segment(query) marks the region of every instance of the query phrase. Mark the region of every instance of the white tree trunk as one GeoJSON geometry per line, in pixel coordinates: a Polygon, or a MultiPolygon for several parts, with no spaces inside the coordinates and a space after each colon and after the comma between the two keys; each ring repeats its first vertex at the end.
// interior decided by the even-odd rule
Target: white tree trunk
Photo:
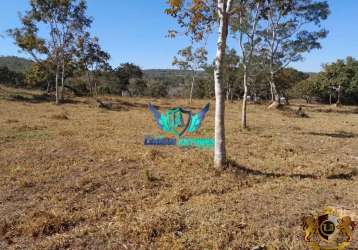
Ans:
{"type": "Polygon", "coordinates": [[[247,83],[247,69],[245,65],[244,68],[244,91],[242,107],[242,126],[243,128],[247,128],[247,94],[248,90],[247,83]]]}
{"type": "Polygon", "coordinates": [[[58,82],[59,78],[58,80],[59,76],[59,66],[57,63],[56,70],[55,79],[55,83],[56,99],[56,104],[59,104],[59,89],[58,82]]]}
{"type": "Polygon", "coordinates": [[[270,74],[270,78],[269,82],[271,87],[271,93],[273,98],[273,102],[270,104],[268,108],[278,108],[280,105],[280,97],[277,90],[274,78],[274,74],[272,70],[270,74]]]}
{"type": "Polygon", "coordinates": [[[232,91],[230,83],[227,83],[226,90],[226,101],[232,101],[232,91]]]}
{"type": "Polygon", "coordinates": [[[336,105],[338,105],[336,106],[341,105],[341,96],[342,88],[340,84],[337,89],[337,98],[336,105]]]}
{"type": "Polygon", "coordinates": [[[228,10],[230,10],[231,0],[218,0],[219,28],[217,46],[216,56],[215,61],[214,78],[215,86],[215,98],[216,102],[215,109],[215,139],[214,160],[214,164],[215,168],[219,169],[223,169],[225,167],[226,161],[225,132],[225,124],[224,120],[225,116],[225,98],[223,95],[223,84],[224,86],[223,77],[223,65],[226,47],[226,43],[228,32],[228,10]]]}
{"type": "Polygon", "coordinates": [[[195,73],[193,73],[191,85],[190,94],[189,102],[191,105],[192,101],[193,91],[195,80],[195,73]]]}
{"type": "Polygon", "coordinates": [[[47,80],[47,86],[46,91],[48,95],[50,92],[50,82],[51,81],[47,80]]]}
{"type": "Polygon", "coordinates": [[[97,83],[95,79],[94,80],[94,95],[96,98],[98,94],[97,91],[97,83]]]}
{"type": "Polygon", "coordinates": [[[91,81],[90,74],[89,70],[87,70],[87,76],[88,84],[90,95],[94,96],[93,95],[93,89],[91,81]]]}
{"type": "Polygon", "coordinates": [[[65,64],[63,59],[62,63],[62,67],[61,78],[61,86],[60,99],[63,100],[64,96],[63,98],[64,84],[65,68],[65,64]]]}

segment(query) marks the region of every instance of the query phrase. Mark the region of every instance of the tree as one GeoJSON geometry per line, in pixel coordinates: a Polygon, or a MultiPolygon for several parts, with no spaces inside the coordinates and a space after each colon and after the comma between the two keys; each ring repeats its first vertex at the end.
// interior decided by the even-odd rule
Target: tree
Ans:
{"type": "Polygon", "coordinates": [[[290,92],[294,87],[296,85],[300,82],[308,78],[310,76],[309,75],[305,73],[292,68],[284,68],[286,69],[282,69],[276,74],[274,79],[277,86],[279,95],[284,97],[287,104],[290,97],[290,92]]]}
{"type": "Polygon", "coordinates": [[[50,61],[55,67],[55,74],[56,101],[57,105],[64,94],[59,92],[59,79],[61,73],[61,80],[62,90],[64,86],[65,72],[65,68],[72,59],[72,45],[75,37],[84,32],[84,30],[90,26],[92,20],[86,16],[86,11],[87,7],[84,0],[65,0],[61,1],[35,0],[30,0],[30,10],[25,12],[25,14],[20,20],[23,27],[9,30],[9,34],[14,37],[17,45],[23,50],[27,52],[33,57],[35,61],[40,63],[45,55],[47,61],[50,61]],[[41,38],[38,33],[40,27],[49,31],[49,36],[45,38],[41,38]]]}
{"type": "Polygon", "coordinates": [[[12,81],[13,76],[13,72],[9,70],[10,69],[6,66],[2,67],[0,67],[0,83],[7,83],[7,84],[11,82],[9,81],[12,81]]]}
{"type": "Polygon", "coordinates": [[[105,71],[110,69],[110,65],[107,63],[111,56],[107,52],[103,51],[99,43],[99,39],[96,37],[91,37],[89,33],[85,32],[82,36],[78,37],[76,49],[75,48],[78,60],[78,63],[85,72],[87,76],[88,83],[90,94],[97,97],[97,81],[96,77],[98,76],[100,72],[105,71]]]}
{"type": "MultiPolygon", "coordinates": [[[[228,28],[229,21],[232,9],[232,0],[219,0],[215,1],[193,0],[168,0],[169,6],[166,10],[166,13],[174,17],[180,26],[185,29],[185,34],[195,41],[200,41],[206,35],[212,31],[214,24],[218,24],[218,33],[214,73],[215,95],[216,99],[215,112],[215,138],[214,161],[214,166],[219,169],[221,169],[225,166],[226,160],[225,133],[225,125],[224,121],[225,115],[225,100],[223,94],[224,85],[223,78],[224,73],[223,68],[227,44],[228,28]]],[[[174,36],[177,32],[173,31],[169,33],[174,36]]]]}
{"type": "Polygon", "coordinates": [[[128,91],[129,91],[131,96],[141,96],[145,95],[147,88],[147,82],[143,79],[137,78],[133,78],[129,80],[128,91]]]}
{"type": "Polygon", "coordinates": [[[239,0],[237,5],[232,19],[232,26],[233,31],[238,33],[238,38],[241,51],[241,63],[243,67],[243,79],[244,91],[242,107],[242,127],[245,128],[247,127],[247,104],[248,84],[248,80],[250,72],[252,60],[257,44],[261,40],[257,39],[258,34],[258,27],[262,12],[263,5],[263,1],[249,0],[239,0]]]}
{"type": "Polygon", "coordinates": [[[114,70],[114,74],[115,74],[118,80],[119,90],[122,91],[126,91],[128,90],[128,86],[130,82],[130,79],[136,78],[141,79],[143,78],[143,73],[142,69],[138,66],[132,63],[126,63],[122,64],[114,70]]]}
{"type": "Polygon", "coordinates": [[[275,74],[287,66],[292,62],[298,61],[303,59],[302,53],[321,48],[319,40],[325,37],[328,32],[323,29],[314,30],[315,27],[320,27],[320,23],[328,17],[329,13],[329,7],[326,1],[300,0],[283,1],[277,0],[265,1],[263,16],[263,30],[259,33],[263,42],[261,48],[262,56],[267,59],[267,63],[269,70],[269,81],[271,89],[271,98],[273,102],[272,107],[280,105],[280,98],[275,79],[275,74]]]}
{"type": "Polygon", "coordinates": [[[322,84],[325,80],[321,75],[317,74],[318,75],[313,75],[306,79],[299,82],[295,85],[293,87],[291,91],[295,96],[301,98],[305,99],[307,103],[311,103],[313,97],[315,96],[319,96],[319,93],[323,90],[322,88],[322,84]]]}
{"type": "Polygon", "coordinates": [[[162,81],[156,80],[149,80],[147,83],[148,88],[147,90],[148,95],[154,97],[158,98],[160,97],[164,97],[168,95],[168,91],[167,87],[162,81]]]}
{"type": "Polygon", "coordinates": [[[14,85],[16,86],[21,85],[24,77],[23,73],[10,70],[7,66],[2,66],[4,67],[0,67],[0,83],[10,85],[14,85]]]}
{"type": "Polygon", "coordinates": [[[332,104],[334,101],[336,105],[345,104],[358,104],[358,61],[352,57],[348,57],[344,60],[340,59],[333,63],[327,64],[323,66],[322,71],[317,74],[312,75],[307,79],[298,83],[293,89],[293,92],[299,97],[305,98],[307,102],[310,102],[313,97],[319,97],[321,101],[332,104]]]}
{"type": "Polygon", "coordinates": [[[49,65],[47,64],[50,62],[45,62],[37,63],[37,62],[32,64],[31,68],[25,73],[25,83],[29,86],[46,88],[47,92],[51,91],[50,90],[50,82],[52,78],[53,80],[53,75],[48,69],[49,65]]]}
{"type": "Polygon", "coordinates": [[[197,97],[198,98],[202,98],[211,99],[214,95],[213,82],[211,78],[207,76],[204,77],[201,77],[196,80],[196,83],[197,87],[195,88],[193,96],[197,97]]]}
{"type": "Polygon", "coordinates": [[[193,96],[194,96],[198,98],[206,98],[210,99],[214,97],[215,93],[214,88],[214,67],[215,69],[214,63],[210,64],[205,64],[203,67],[203,72],[201,72],[200,77],[197,78],[196,83],[197,86],[194,90],[193,96]]]}
{"type": "Polygon", "coordinates": [[[177,58],[175,55],[172,65],[178,66],[180,70],[190,70],[192,75],[191,86],[190,91],[189,102],[191,105],[192,101],[193,91],[195,82],[196,74],[196,72],[204,67],[207,60],[207,51],[203,48],[198,48],[193,52],[193,46],[189,46],[177,52],[180,57],[181,58],[177,58]]]}
{"type": "Polygon", "coordinates": [[[324,90],[320,94],[322,98],[327,99],[328,92],[331,98],[332,93],[334,93],[337,105],[339,105],[343,102],[348,103],[358,103],[358,61],[351,57],[348,57],[344,60],[338,60],[334,63],[324,65],[323,72],[320,73],[326,80],[321,83],[324,86],[320,88],[324,90]]]}
{"type": "MultiPolygon", "coordinates": [[[[324,65],[324,74],[328,80],[329,81],[326,81],[328,89],[332,91],[332,92],[336,92],[336,105],[340,105],[341,103],[341,99],[342,93],[344,89],[348,88],[349,85],[351,80],[354,73],[352,70],[348,70],[347,64],[346,64],[344,60],[337,60],[336,63],[328,64],[324,65]]],[[[330,101],[331,103],[331,99],[330,97],[330,101]]],[[[352,59],[349,60],[352,61],[352,59]]]]}

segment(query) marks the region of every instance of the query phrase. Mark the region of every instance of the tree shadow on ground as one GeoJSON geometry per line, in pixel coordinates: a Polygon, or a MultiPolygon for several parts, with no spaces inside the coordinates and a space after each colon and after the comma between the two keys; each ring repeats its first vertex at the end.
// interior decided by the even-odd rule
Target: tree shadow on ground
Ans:
{"type": "Polygon", "coordinates": [[[328,108],[322,108],[322,104],[308,104],[310,105],[304,104],[291,104],[288,106],[295,107],[300,107],[307,108],[308,111],[312,112],[331,113],[353,114],[358,114],[358,107],[351,107],[346,109],[345,106],[338,108],[340,107],[334,107],[327,105],[325,106],[328,108]]]}
{"type": "Polygon", "coordinates": [[[347,173],[332,174],[328,176],[327,175],[327,179],[340,179],[351,180],[355,177],[358,176],[358,168],[354,168],[352,169],[347,173]]]}
{"type": "Polygon", "coordinates": [[[21,102],[39,103],[40,103],[53,101],[54,99],[50,96],[46,94],[36,95],[25,95],[15,94],[11,94],[8,98],[8,100],[12,101],[21,102]]]}
{"type": "Polygon", "coordinates": [[[129,111],[132,109],[143,109],[147,107],[147,105],[142,103],[132,102],[125,101],[121,100],[109,101],[103,101],[99,99],[96,99],[96,105],[99,109],[100,108],[111,111],[129,111]]]}
{"type": "Polygon", "coordinates": [[[346,173],[334,174],[327,176],[327,179],[339,179],[352,180],[354,176],[356,176],[358,175],[353,172],[349,172],[351,173],[346,173]]]}
{"type": "Polygon", "coordinates": [[[303,133],[309,135],[321,136],[325,136],[335,138],[341,138],[345,139],[350,138],[358,138],[358,134],[356,134],[349,132],[341,131],[339,131],[334,133],[318,132],[311,132],[303,133]]]}
{"type": "Polygon", "coordinates": [[[325,109],[317,108],[319,109],[312,109],[311,112],[317,112],[330,113],[334,113],[351,114],[358,114],[358,108],[346,110],[332,109],[331,108],[325,109]]]}
{"type": "MultiPolygon", "coordinates": [[[[25,102],[37,104],[41,103],[50,102],[54,102],[55,100],[54,96],[49,95],[45,93],[44,94],[36,95],[37,94],[31,95],[26,95],[14,94],[10,95],[7,99],[10,101],[21,102],[25,102]]],[[[80,101],[68,98],[66,98],[59,103],[61,104],[75,104],[82,103],[80,101]]]]}
{"type": "Polygon", "coordinates": [[[265,172],[258,170],[252,169],[246,166],[237,163],[236,161],[232,160],[228,160],[228,168],[232,171],[237,174],[241,174],[258,176],[271,177],[275,178],[284,177],[296,178],[305,179],[317,179],[320,177],[310,174],[289,174],[279,173],[269,172],[265,172]]]}
{"type": "MultiPolygon", "coordinates": [[[[242,165],[233,160],[228,160],[228,170],[238,175],[249,175],[267,177],[275,178],[286,177],[292,178],[307,179],[319,179],[322,177],[317,175],[309,174],[302,174],[298,173],[288,174],[282,173],[266,172],[249,168],[250,167],[244,166],[242,165]]],[[[353,180],[354,177],[358,176],[358,169],[354,169],[348,173],[331,174],[331,175],[326,176],[326,179],[335,180],[353,180]]]]}

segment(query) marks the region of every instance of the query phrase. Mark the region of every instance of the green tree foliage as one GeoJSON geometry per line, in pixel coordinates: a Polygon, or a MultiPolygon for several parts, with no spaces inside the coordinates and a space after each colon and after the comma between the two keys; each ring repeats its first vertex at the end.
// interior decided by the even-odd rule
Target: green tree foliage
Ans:
{"type": "Polygon", "coordinates": [[[137,78],[131,78],[129,81],[128,90],[132,97],[133,96],[143,96],[146,94],[147,88],[147,83],[145,79],[137,78]]]}
{"type": "Polygon", "coordinates": [[[300,82],[308,78],[310,76],[307,74],[292,68],[285,68],[283,69],[282,69],[278,72],[275,75],[274,81],[275,81],[278,91],[279,95],[285,97],[287,101],[291,96],[291,92],[290,94],[291,89],[295,86],[300,82]]]}
{"type": "Polygon", "coordinates": [[[6,66],[2,66],[1,68],[0,66],[0,84],[2,84],[14,86],[19,86],[23,85],[23,80],[24,76],[22,73],[13,71],[11,70],[6,66]]]}
{"type": "Polygon", "coordinates": [[[202,78],[198,78],[196,82],[197,87],[194,89],[193,96],[196,98],[203,98],[208,99],[213,98],[214,94],[213,82],[208,78],[210,77],[200,77],[202,78]]]}
{"type": "Polygon", "coordinates": [[[53,75],[48,69],[49,65],[45,65],[45,63],[33,63],[31,67],[25,74],[25,81],[26,85],[33,87],[36,87],[45,88],[49,87],[49,82],[53,79],[53,75]]]}
{"type": "Polygon", "coordinates": [[[320,92],[322,95],[325,88],[323,83],[322,85],[322,83],[327,80],[320,74],[316,74],[318,75],[313,75],[306,79],[296,84],[291,90],[291,92],[292,96],[305,99],[307,103],[311,103],[312,99],[316,96],[320,96],[320,92]]]}
{"type": "Polygon", "coordinates": [[[305,81],[299,83],[296,87],[296,91],[302,98],[308,96],[310,100],[314,95],[320,98],[327,103],[333,102],[347,104],[358,104],[358,61],[352,57],[348,57],[344,60],[338,60],[334,63],[324,65],[323,70],[318,75],[312,76],[305,81]]]}
{"type": "Polygon", "coordinates": [[[114,75],[115,75],[117,79],[115,88],[117,92],[123,91],[124,90],[128,90],[128,87],[130,83],[130,80],[135,78],[142,79],[143,77],[143,73],[142,69],[138,66],[132,63],[124,63],[117,67],[114,71],[114,75]]]}
{"type": "Polygon", "coordinates": [[[214,64],[208,65],[210,64],[208,64],[203,67],[204,71],[202,75],[198,78],[198,82],[197,87],[194,92],[194,96],[200,98],[213,98],[215,95],[214,84],[214,64]]]}
{"type": "Polygon", "coordinates": [[[167,85],[164,84],[164,82],[156,80],[151,80],[147,82],[148,89],[147,90],[147,95],[158,98],[161,97],[166,97],[168,94],[168,90],[167,85]]]}
{"type": "Polygon", "coordinates": [[[358,61],[351,57],[348,57],[344,60],[338,60],[334,63],[325,65],[324,68],[324,75],[327,80],[325,82],[327,87],[335,92],[336,100],[337,103],[340,104],[340,102],[347,103],[358,103],[358,61]]]}

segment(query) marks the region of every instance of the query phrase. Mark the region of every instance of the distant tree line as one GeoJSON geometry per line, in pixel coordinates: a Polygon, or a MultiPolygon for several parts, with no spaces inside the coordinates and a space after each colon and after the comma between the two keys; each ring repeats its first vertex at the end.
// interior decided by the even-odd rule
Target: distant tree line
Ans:
{"type": "MultiPolygon", "coordinates": [[[[195,71],[195,85],[193,85],[193,72],[189,70],[144,70],[132,63],[124,63],[112,69],[108,64],[106,68],[87,71],[75,69],[75,64],[66,68],[65,86],[76,95],[81,95],[106,94],[136,96],[167,97],[173,97],[186,98],[191,96],[195,98],[214,98],[213,73],[214,65],[205,63],[195,71]]],[[[313,101],[331,104],[358,104],[358,61],[350,56],[343,60],[338,60],[333,63],[324,65],[322,71],[318,73],[305,73],[292,68],[283,68],[275,74],[275,81],[278,94],[285,98],[286,102],[293,98],[304,98],[308,103],[313,101]]],[[[0,57],[0,64],[5,66],[0,67],[0,83],[18,87],[39,88],[47,91],[49,81],[53,82],[55,78],[53,71],[48,70],[48,66],[43,65],[46,61],[41,63],[33,62],[20,58],[13,57],[4,61],[0,57]],[[13,69],[13,65],[17,65],[17,60],[26,61],[26,66],[17,71],[13,69]],[[9,67],[6,65],[10,60],[9,67]]],[[[234,49],[227,49],[224,66],[225,73],[224,82],[225,100],[230,101],[241,99],[244,94],[243,76],[244,72],[239,57],[234,49]]],[[[255,77],[249,77],[247,95],[254,101],[271,99],[271,95],[268,71],[253,67],[255,77]]]]}
{"type": "MultiPolygon", "coordinates": [[[[77,69],[75,64],[66,68],[64,86],[70,91],[77,95],[84,95],[105,94],[137,96],[168,97],[186,98],[191,96],[193,98],[214,98],[213,73],[213,65],[204,63],[193,72],[192,70],[144,70],[132,63],[124,63],[114,68],[108,66],[103,69],[86,71],[77,69]],[[195,85],[192,83],[195,78],[195,85]]],[[[16,72],[6,67],[0,68],[0,83],[7,84],[13,86],[32,88],[38,88],[51,91],[47,86],[54,86],[48,82],[54,82],[55,76],[53,72],[43,63],[32,62],[23,72],[16,72]]],[[[242,84],[242,66],[238,62],[238,57],[235,50],[231,49],[227,51],[225,67],[225,87],[226,99],[230,101],[236,100],[242,98],[244,91],[242,84]]],[[[299,81],[308,77],[308,75],[293,69],[284,69],[277,77],[278,86],[283,96],[289,98],[290,88],[299,81]]],[[[250,78],[249,90],[248,91],[249,95],[258,99],[270,99],[269,83],[265,74],[261,73],[261,77],[250,78]]]]}
{"type": "Polygon", "coordinates": [[[337,60],[336,62],[324,65],[322,71],[311,76],[307,79],[298,83],[292,90],[293,94],[299,97],[306,99],[307,102],[311,102],[315,98],[324,103],[348,104],[358,104],[358,61],[352,57],[348,57],[343,60],[337,60]]]}

